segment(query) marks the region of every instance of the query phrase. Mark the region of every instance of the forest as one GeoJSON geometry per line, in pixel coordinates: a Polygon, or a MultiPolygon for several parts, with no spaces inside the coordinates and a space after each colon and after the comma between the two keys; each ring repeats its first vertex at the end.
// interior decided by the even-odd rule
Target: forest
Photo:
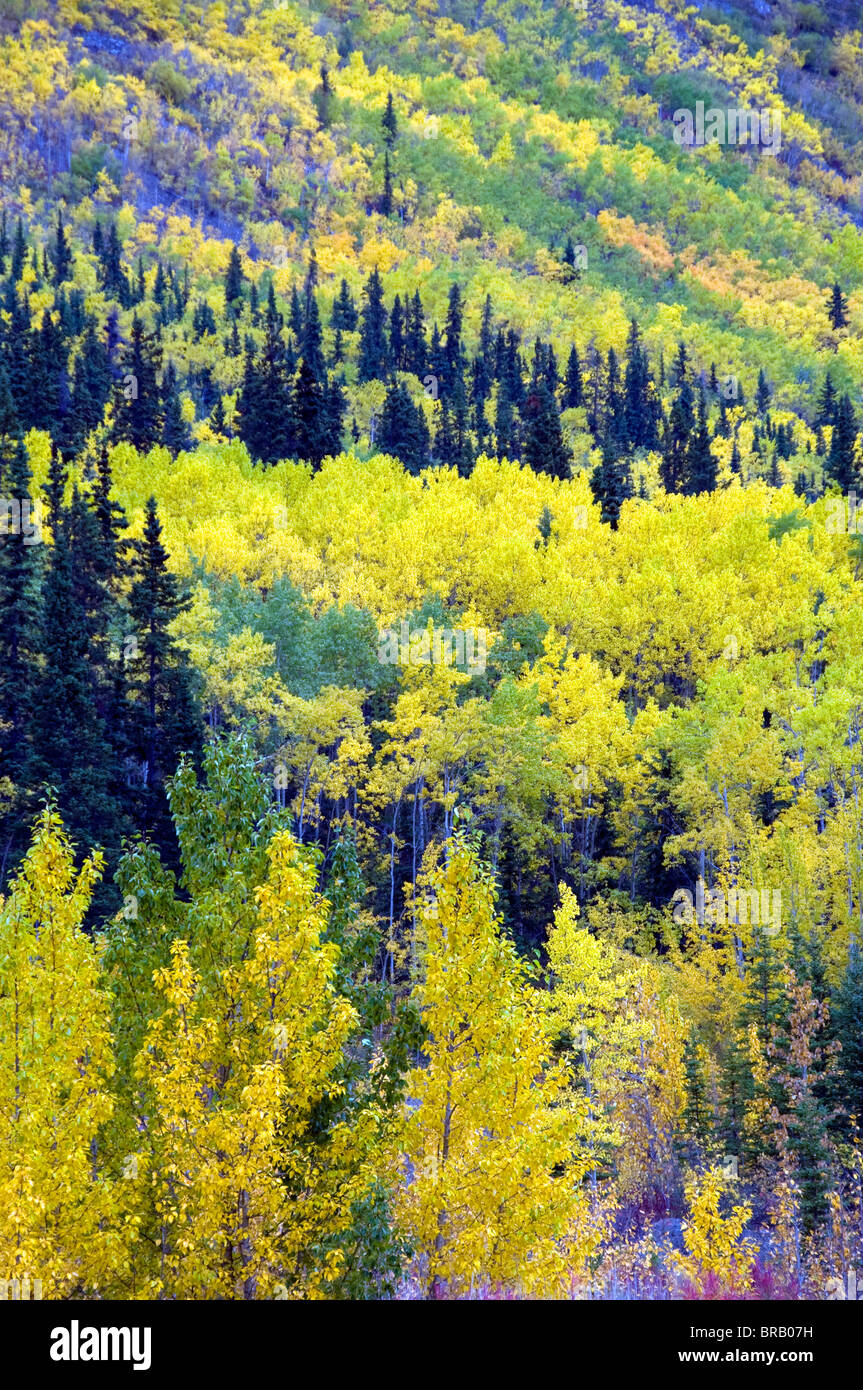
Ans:
{"type": "Polygon", "coordinates": [[[863,1265],[863,32],[853,3],[686,4],[681,0],[312,0],[0,0],[0,1295],[58,1300],[855,1300],[863,1265]],[[681,141],[674,115],[697,105],[771,111],[777,138],[765,147],[681,141]]]}

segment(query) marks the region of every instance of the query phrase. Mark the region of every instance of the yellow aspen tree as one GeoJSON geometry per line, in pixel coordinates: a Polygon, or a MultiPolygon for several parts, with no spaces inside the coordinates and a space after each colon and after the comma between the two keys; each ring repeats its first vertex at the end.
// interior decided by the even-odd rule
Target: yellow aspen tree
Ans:
{"type": "Polygon", "coordinates": [[[265,736],[281,714],[288,693],[275,668],[275,647],[247,626],[239,632],[221,639],[216,636],[218,610],[205,586],[199,583],[193,593],[190,609],[178,615],[172,626],[172,634],[186,649],[192,662],[203,678],[203,707],[206,720],[212,730],[226,723],[253,721],[255,728],[265,736]]]}
{"type": "MultiPolygon", "coordinates": [[[[402,805],[411,800],[412,886],[415,881],[426,840],[426,826],[438,806],[442,814],[444,836],[450,832],[456,805],[471,760],[477,757],[482,738],[481,701],[470,699],[458,704],[458,692],[469,678],[453,666],[438,663],[404,668],[402,679],[404,687],[394,703],[391,719],[379,722],[376,726],[385,736],[370,774],[363,798],[368,806],[379,808],[388,823],[390,897],[388,959],[391,978],[395,978],[395,960],[404,953],[396,936],[396,861],[401,842],[398,834],[402,805]]],[[[411,919],[410,958],[416,960],[416,904],[411,919]]]]}
{"type": "Polygon", "coordinates": [[[469,702],[482,719],[482,741],[472,758],[469,782],[471,805],[491,823],[488,850],[491,867],[496,870],[506,843],[512,846],[517,856],[518,869],[526,874],[542,873],[547,865],[550,846],[552,855],[566,839],[558,824],[550,825],[546,815],[550,804],[558,804],[570,775],[556,749],[552,733],[541,722],[542,709],[535,682],[521,681],[509,674],[502,679],[487,700],[469,702]]]}
{"type": "Polygon", "coordinates": [[[276,770],[287,774],[296,790],[292,805],[296,815],[300,840],[309,822],[317,826],[321,816],[321,798],[326,797],[333,801],[356,794],[358,786],[365,780],[372,745],[362,714],[363,690],[326,686],[314,697],[307,700],[285,693],[278,721],[280,732],[288,738],[276,755],[276,770]]]}
{"type": "Polygon", "coordinates": [[[109,1001],[101,984],[96,949],[81,926],[102,867],[99,854],[89,857],[78,872],[58,814],[46,808],[34,827],[31,846],[6,898],[0,900],[0,1280],[40,1280],[43,1298],[64,1298],[105,1293],[124,1248],[122,1224],[118,1219],[115,1185],[102,1173],[99,1134],[112,1109],[108,1085],[113,1071],[109,1001]]]}
{"type": "Polygon", "coordinates": [[[609,783],[616,778],[629,747],[630,741],[625,709],[619,697],[624,681],[603,669],[590,655],[567,653],[565,637],[551,632],[546,638],[545,653],[527,679],[536,680],[539,697],[548,714],[541,717],[540,724],[554,739],[555,755],[566,773],[560,780],[556,813],[559,819],[564,861],[572,860],[572,871],[578,873],[579,891],[582,896],[595,881],[596,840],[601,818],[606,808],[609,783]]]}
{"type": "MultiPolygon", "coordinates": [[[[149,1193],[158,1217],[160,1246],[147,1291],[148,1296],[256,1299],[284,1291],[291,1295],[320,1296],[339,1271],[337,1248],[316,1264],[315,1248],[344,1223],[354,1191],[332,1184],[316,1164],[307,1141],[313,1110],[339,1095],[343,1047],[356,1021],[355,1009],[334,987],[338,947],[324,942],[327,904],[316,895],[314,867],[288,832],[280,832],[268,846],[269,876],[255,891],[258,921],[247,955],[220,971],[220,1000],[204,986],[190,961],[188,943],[173,942],[170,966],[157,972],[157,984],[165,996],[165,1011],[150,1023],[135,1067],[154,1100],[137,1166],[139,1183],[149,1193]]],[[[333,1150],[343,1150],[352,1137],[334,1126],[333,1150]]]]}
{"type": "Polygon", "coordinates": [[[677,1168],[675,1139],[686,1098],[684,1051],[688,1029],[682,1018],[675,994],[663,996],[659,972],[647,961],[635,961],[625,1010],[638,1032],[637,1048],[617,1075],[611,1114],[623,1138],[618,1183],[620,1195],[641,1202],[661,1202],[673,1183],[677,1168]]]}
{"type": "Polygon", "coordinates": [[[541,1294],[560,1291],[590,1243],[579,1186],[587,1165],[573,1161],[567,1131],[568,1111],[561,1103],[567,1079],[563,1065],[553,1062],[541,1006],[511,943],[502,935],[495,911],[495,884],[463,831],[455,832],[444,863],[433,863],[425,878],[425,974],[415,991],[428,1035],[421,1064],[407,1078],[408,1113],[403,1142],[409,1172],[400,1197],[400,1212],[429,1296],[464,1294],[479,1280],[541,1294]]]}
{"type": "Polygon", "coordinates": [[[557,1035],[569,1041],[579,1070],[572,1096],[573,1118],[572,1137],[583,1143],[590,1158],[591,1181],[595,1187],[598,1168],[605,1165],[622,1139],[610,1117],[619,1075],[627,1071],[648,1031],[627,1014],[626,1003],[630,983],[628,973],[612,948],[580,924],[578,901],[568,885],[561,885],[561,899],[548,940],[548,954],[553,986],[547,998],[550,1019],[557,1035]]]}
{"type": "Polygon", "coordinates": [[[755,1243],[742,1235],[751,1215],[751,1208],[745,1203],[733,1205],[725,1215],[720,1209],[724,1186],[721,1169],[714,1168],[689,1183],[686,1189],[688,1216],[683,1225],[683,1239],[686,1253],[677,1255],[675,1263],[680,1273],[701,1292],[715,1280],[722,1289],[744,1291],[751,1286],[753,1265],[756,1249],[755,1243]]]}

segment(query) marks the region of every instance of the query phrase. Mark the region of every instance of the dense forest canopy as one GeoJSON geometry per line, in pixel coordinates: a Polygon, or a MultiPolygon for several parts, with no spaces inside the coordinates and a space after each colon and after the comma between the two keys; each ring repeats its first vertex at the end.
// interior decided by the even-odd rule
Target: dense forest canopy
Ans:
{"type": "Polygon", "coordinates": [[[0,0],[0,855],[0,1281],[38,1280],[44,1298],[844,1297],[863,1258],[863,651],[863,37],[857,5],[394,0],[364,3],[0,0]],[[758,112],[765,140],[730,141],[744,112],[758,112]]]}

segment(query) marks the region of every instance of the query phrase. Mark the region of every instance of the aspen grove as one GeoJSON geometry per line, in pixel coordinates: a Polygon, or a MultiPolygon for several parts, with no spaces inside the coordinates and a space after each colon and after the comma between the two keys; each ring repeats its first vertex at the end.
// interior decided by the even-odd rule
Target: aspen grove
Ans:
{"type": "Polygon", "coordinates": [[[853,1299],[863,1248],[863,44],[854,4],[688,5],[681,0],[370,1],[0,1],[0,1284],[37,1280],[45,1300],[853,1299]],[[769,112],[769,140],[730,140],[725,116],[769,112]]]}

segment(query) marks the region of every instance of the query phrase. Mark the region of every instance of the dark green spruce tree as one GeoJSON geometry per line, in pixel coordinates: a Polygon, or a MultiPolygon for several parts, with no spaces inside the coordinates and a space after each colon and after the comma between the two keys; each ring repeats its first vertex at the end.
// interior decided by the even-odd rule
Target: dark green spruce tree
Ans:
{"type": "Polygon", "coordinates": [[[349,331],[356,331],[358,320],[358,315],[356,307],[344,277],[341,281],[339,292],[334,301],[331,319],[331,326],[334,330],[349,331]]]}
{"type": "Polygon", "coordinates": [[[41,542],[41,505],[31,498],[32,482],[26,448],[20,435],[3,470],[3,515],[0,519],[0,621],[0,750],[4,778],[9,780],[3,799],[7,804],[3,820],[3,842],[0,846],[0,868],[6,868],[20,847],[26,817],[33,809],[30,797],[30,740],[38,680],[40,578],[44,547],[41,542]]]}
{"type": "Polygon", "coordinates": [[[696,426],[690,437],[688,450],[686,491],[692,495],[711,492],[716,489],[717,475],[716,461],[711,450],[711,438],[707,420],[707,410],[705,394],[702,388],[699,395],[696,426]]]}
{"type": "Polygon", "coordinates": [[[146,332],[142,321],[134,313],[131,329],[131,338],[124,352],[121,367],[121,376],[114,389],[114,416],[113,437],[116,442],[128,442],[144,452],[160,441],[162,424],[162,405],[158,379],[161,351],[154,337],[146,332]]]}
{"type": "Polygon", "coordinates": [[[524,430],[523,460],[537,472],[545,472],[558,479],[567,479],[570,475],[571,455],[563,440],[559,414],[553,396],[545,381],[541,380],[531,389],[522,411],[524,430]]]}
{"type": "Polygon", "coordinates": [[[54,284],[58,286],[71,279],[74,260],[63,221],[62,209],[58,207],[54,243],[51,256],[54,268],[53,275],[54,284]]]}
{"type": "Polygon", "coordinates": [[[849,322],[847,311],[847,300],[839,283],[835,282],[830,292],[830,298],[828,308],[828,314],[831,326],[835,330],[846,327],[849,322]]]}
{"type": "Polygon", "coordinates": [[[122,799],[122,769],[116,739],[117,731],[104,717],[111,706],[110,691],[105,684],[109,642],[107,596],[96,575],[98,532],[94,515],[77,489],[55,529],[43,600],[41,677],[34,708],[32,782],[35,789],[52,789],[65,824],[81,854],[99,846],[107,856],[109,873],[94,900],[94,910],[116,910],[117,902],[110,892],[110,868],[119,856],[122,837],[133,828],[122,799]]]}
{"type": "Polygon", "coordinates": [[[383,290],[379,273],[376,267],[370,274],[363,291],[364,303],[360,317],[360,338],[358,364],[358,379],[361,383],[376,379],[386,379],[389,373],[389,352],[386,333],[388,316],[383,300],[383,290]]]}
{"type": "Polygon", "coordinates": [[[417,474],[429,465],[429,433],[422,409],[414,405],[404,384],[395,381],[388,389],[380,419],[376,442],[382,452],[391,454],[400,459],[409,473],[417,474]]]}
{"type": "Polygon", "coordinates": [[[187,449],[190,443],[190,435],[188,427],[183,417],[176,369],[173,362],[169,362],[163,374],[161,386],[161,412],[162,422],[160,442],[175,454],[187,449]]]}
{"type": "Polygon", "coordinates": [[[617,458],[606,445],[603,449],[601,462],[594,468],[589,481],[594,499],[601,507],[601,520],[609,525],[613,529],[617,529],[623,502],[633,497],[634,493],[630,468],[625,458],[617,458]]]}
{"type": "Polygon", "coordinates": [[[861,479],[856,447],[857,435],[857,422],[855,412],[849,395],[845,392],[839,399],[836,409],[829,450],[824,469],[825,480],[838,486],[842,492],[846,493],[856,486],[860,486],[861,479]]]}
{"type": "Polygon", "coordinates": [[[679,384],[664,431],[663,454],[660,466],[660,475],[663,486],[668,493],[681,492],[687,480],[691,437],[695,428],[692,384],[687,374],[681,375],[681,371],[685,372],[685,360],[682,364],[679,356],[676,368],[676,376],[679,384]]]}
{"type": "Polygon", "coordinates": [[[243,304],[245,277],[239,252],[236,246],[232,244],[225,279],[225,301],[227,310],[232,316],[236,316],[243,304]]]}
{"type": "Polygon", "coordinates": [[[171,635],[169,626],[189,602],[169,568],[155,498],[151,497],[146,505],[143,537],[133,543],[128,611],[134,645],[128,663],[130,761],[136,823],[168,854],[174,842],[165,794],[165,781],[174,773],[183,752],[200,757],[201,727],[194,677],[186,657],[171,635]]]}

